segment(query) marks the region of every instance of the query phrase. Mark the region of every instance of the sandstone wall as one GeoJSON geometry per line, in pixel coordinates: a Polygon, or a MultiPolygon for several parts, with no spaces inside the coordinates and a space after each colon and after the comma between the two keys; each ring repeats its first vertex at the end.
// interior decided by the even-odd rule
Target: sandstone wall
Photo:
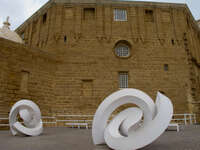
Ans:
{"type": "Polygon", "coordinates": [[[28,99],[32,100],[39,105],[43,115],[51,115],[53,109],[51,109],[55,102],[55,95],[53,90],[55,85],[54,82],[57,61],[53,56],[45,52],[44,52],[37,48],[32,48],[19,44],[4,39],[0,39],[0,98],[0,115],[4,114],[7,116],[11,108],[14,103],[21,99],[28,99]]]}
{"type": "Polygon", "coordinates": [[[141,89],[149,94],[155,99],[156,92],[159,90],[163,92],[172,99],[175,107],[175,113],[189,112],[188,107],[188,102],[189,74],[189,67],[187,63],[187,55],[184,46],[184,33],[187,32],[186,25],[186,20],[184,12],[184,8],[165,8],[139,7],[130,7],[124,6],[128,12],[128,21],[122,22],[113,21],[113,8],[120,8],[119,6],[103,5],[76,5],[70,8],[68,5],[58,4],[51,8],[51,10],[57,10],[52,14],[57,16],[55,19],[59,21],[53,24],[58,28],[54,28],[59,36],[57,43],[58,54],[62,54],[61,58],[64,64],[58,66],[56,86],[55,91],[57,99],[57,107],[62,109],[57,109],[58,113],[89,114],[93,114],[100,103],[110,93],[119,89],[118,74],[121,71],[127,71],[129,74],[129,87],[141,89]],[[121,40],[126,41],[131,45],[131,57],[125,59],[121,59],[115,56],[114,51],[115,44],[121,40]],[[87,20],[84,17],[84,8],[92,8],[95,7],[95,19],[87,20]],[[145,21],[145,10],[153,10],[153,15],[154,21],[145,21]],[[169,70],[165,72],[164,68],[164,64],[168,64],[169,70]],[[67,37],[67,42],[63,42],[65,34],[67,37]],[[85,86],[87,91],[85,92],[85,86]],[[89,94],[83,94],[87,92],[89,94]]]}
{"type": "Polygon", "coordinates": [[[141,89],[149,94],[155,99],[156,93],[159,90],[165,93],[173,101],[175,113],[200,113],[199,90],[199,66],[200,62],[199,43],[199,31],[190,12],[186,5],[178,4],[145,3],[139,2],[112,2],[98,1],[98,4],[91,1],[82,3],[78,1],[69,1],[53,1],[40,10],[21,27],[17,31],[21,33],[25,32],[25,41],[27,45],[37,46],[47,51],[50,51],[58,55],[61,62],[58,66],[56,73],[56,78],[54,78],[55,105],[51,108],[55,114],[93,114],[100,103],[110,93],[119,89],[118,77],[118,73],[122,71],[128,72],[129,78],[129,87],[141,89]],[[131,46],[131,57],[124,59],[116,57],[114,53],[114,47],[118,41],[126,41],[131,46]],[[126,9],[128,16],[128,20],[122,22],[113,20],[113,9],[118,8],[126,9]],[[95,13],[87,17],[84,11],[89,8],[95,13]],[[163,69],[168,65],[168,70],[163,69]],[[152,12],[150,15],[146,12],[152,12]]]}

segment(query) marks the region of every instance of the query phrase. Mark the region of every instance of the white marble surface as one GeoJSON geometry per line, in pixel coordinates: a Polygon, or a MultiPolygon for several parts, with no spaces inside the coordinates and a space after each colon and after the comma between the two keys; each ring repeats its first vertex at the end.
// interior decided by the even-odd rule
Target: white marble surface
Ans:
{"type": "Polygon", "coordinates": [[[94,144],[102,144],[106,143],[110,148],[117,150],[132,150],[141,148],[151,143],[159,137],[165,130],[168,126],[171,120],[173,113],[173,106],[169,98],[162,94],[158,92],[157,94],[156,103],[145,93],[139,90],[135,89],[124,89],[116,92],[110,95],[101,103],[96,112],[93,122],[92,131],[92,135],[94,144]],[[136,104],[138,107],[129,108],[117,114],[108,124],[108,120],[113,111],[117,109],[120,106],[129,103],[136,104]],[[143,115],[143,120],[141,119],[143,115]]]}
{"type": "Polygon", "coordinates": [[[41,113],[39,107],[33,102],[29,100],[21,100],[16,103],[15,103],[10,112],[9,117],[9,121],[11,133],[14,135],[21,134],[32,136],[36,136],[41,134],[43,130],[43,126],[41,118],[41,113]],[[18,113],[23,122],[23,124],[17,120],[17,117],[18,113]]]}

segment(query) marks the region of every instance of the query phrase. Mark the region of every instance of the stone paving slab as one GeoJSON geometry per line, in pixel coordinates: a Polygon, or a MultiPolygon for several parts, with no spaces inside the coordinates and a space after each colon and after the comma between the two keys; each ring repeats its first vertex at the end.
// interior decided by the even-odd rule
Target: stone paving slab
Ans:
{"type": "MultiPolygon", "coordinates": [[[[0,131],[0,150],[110,150],[106,145],[96,146],[93,145],[91,135],[91,130],[83,129],[61,128],[44,128],[44,132],[41,136],[33,137],[16,136],[12,136],[9,131],[0,131]]],[[[167,131],[158,139],[153,143],[140,150],[200,150],[200,125],[195,126],[182,126],[180,132],[172,131],[167,131]]]]}

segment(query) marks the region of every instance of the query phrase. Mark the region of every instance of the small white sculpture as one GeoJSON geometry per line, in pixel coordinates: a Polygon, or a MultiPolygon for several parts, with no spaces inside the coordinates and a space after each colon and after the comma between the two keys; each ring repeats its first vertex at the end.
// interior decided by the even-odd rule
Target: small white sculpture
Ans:
{"type": "Polygon", "coordinates": [[[2,23],[4,24],[4,27],[9,28],[10,25],[9,20],[10,17],[8,16],[7,15],[6,22],[2,23]]]}
{"type": "Polygon", "coordinates": [[[18,133],[31,136],[36,136],[41,134],[43,130],[43,126],[41,118],[41,113],[39,107],[33,102],[29,100],[21,100],[14,104],[14,105],[11,110],[9,115],[9,119],[10,129],[13,135],[15,135],[18,133]],[[18,121],[17,122],[17,117],[18,113],[23,120],[24,121],[23,124],[18,121]]]}
{"type": "Polygon", "coordinates": [[[153,100],[149,96],[143,92],[139,90],[135,89],[124,89],[113,93],[109,96],[101,103],[96,112],[94,117],[92,129],[92,135],[94,144],[102,144],[106,143],[110,148],[117,150],[133,150],[141,148],[151,143],[155,140],[165,131],[169,124],[171,120],[173,113],[173,106],[169,98],[158,92],[157,94],[156,103],[154,104],[153,100]],[[126,109],[115,116],[113,120],[108,124],[109,118],[113,111],[120,106],[129,103],[135,104],[139,107],[134,107],[126,109]]]}

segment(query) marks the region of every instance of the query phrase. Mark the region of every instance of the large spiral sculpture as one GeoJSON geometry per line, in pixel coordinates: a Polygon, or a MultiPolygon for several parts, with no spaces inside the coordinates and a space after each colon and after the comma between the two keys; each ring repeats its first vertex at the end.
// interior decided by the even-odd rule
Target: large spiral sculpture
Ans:
{"type": "Polygon", "coordinates": [[[132,150],[141,148],[151,143],[155,140],[165,131],[169,124],[171,120],[173,113],[173,106],[169,98],[158,92],[155,104],[151,98],[145,93],[139,90],[135,89],[124,89],[113,93],[109,96],[101,103],[96,112],[94,117],[92,129],[92,135],[94,144],[102,144],[106,143],[110,148],[117,150],[132,150]],[[122,105],[131,103],[136,105],[139,107],[134,107],[126,109],[118,114],[109,122],[109,118],[113,111],[122,105]]]}
{"type": "Polygon", "coordinates": [[[11,110],[9,115],[9,119],[10,129],[13,135],[20,134],[22,134],[32,136],[36,136],[41,134],[43,130],[43,126],[41,118],[41,113],[39,107],[33,102],[29,100],[21,100],[14,104],[14,105],[11,110]],[[17,117],[18,113],[21,119],[22,117],[23,122],[24,123],[22,123],[17,120],[17,117]]]}

